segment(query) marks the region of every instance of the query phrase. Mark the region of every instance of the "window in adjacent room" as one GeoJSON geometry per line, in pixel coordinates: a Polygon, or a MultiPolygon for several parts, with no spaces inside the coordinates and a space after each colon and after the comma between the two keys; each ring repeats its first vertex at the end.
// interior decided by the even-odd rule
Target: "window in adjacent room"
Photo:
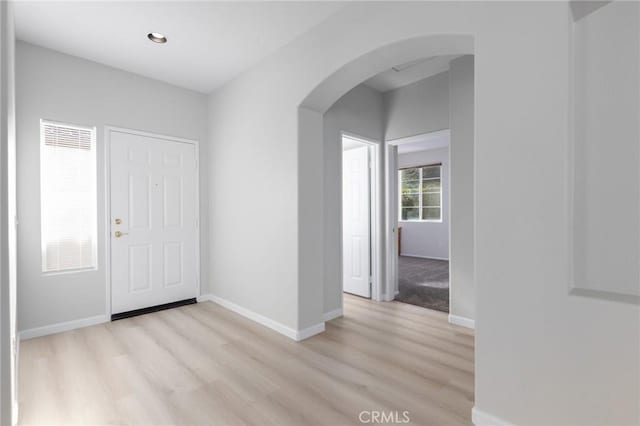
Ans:
{"type": "Polygon", "coordinates": [[[96,133],[94,127],[84,127],[41,120],[41,155],[40,162],[41,184],[41,238],[42,268],[43,272],[53,272],[92,269],[97,267],[97,228],[96,133]]]}
{"type": "Polygon", "coordinates": [[[441,164],[406,168],[399,170],[400,202],[400,220],[405,221],[442,221],[442,207],[441,164]]]}

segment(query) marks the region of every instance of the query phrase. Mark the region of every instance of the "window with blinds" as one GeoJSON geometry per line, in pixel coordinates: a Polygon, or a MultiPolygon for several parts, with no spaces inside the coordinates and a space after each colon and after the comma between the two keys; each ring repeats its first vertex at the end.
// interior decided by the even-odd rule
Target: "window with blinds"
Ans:
{"type": "Polygon", "coordinates": [[[41,120],[41,233],[42,267],[43,272],[52,272],[88,269],[97,267],[97,202],[95,128],[84,127],[41,120]]]}

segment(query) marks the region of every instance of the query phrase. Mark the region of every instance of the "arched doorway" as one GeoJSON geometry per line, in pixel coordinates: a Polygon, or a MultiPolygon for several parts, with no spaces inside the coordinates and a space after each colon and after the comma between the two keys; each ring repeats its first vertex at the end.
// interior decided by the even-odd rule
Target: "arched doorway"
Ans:
{"type": "MultiPolygon", "coordinates": [[[[326,311],[324,304],[325,276],[327,269],[336,267],[322,263],[317,255],[323,251],[323,235],[329,230],[325,228],[322,208],[313,208],[319,204],[316,195],[323,189],[324,171],[317,158],[322,158],[323,130],[323,115],[337,100],[354,87],[371,77],[396,65],[428,57],[442,55],[462,55],[474,53],[474,38],[469,35],[431,35],[406,39],[380,47],[353,59],[318,83],[316,87],[308,94],[298,108],[298,175],[300,180],[298,196],[300,216],[298,225],[299,259],[299,314],[301,323],[320,324],[326,311]]],[[[376,251],[380,254],[377,264],[375,274],[383,279],[372,297],[376,300],[382,300],[393,291],[394,260],[385,256],[385,252],[391,252],[389,232],[393,225],[388,216],[386,203],[381,203],[378,222],[374,225],[381,237],[376,251]]],[[[379,144],[378,153],[380,171],[388,168],[385,144],[379,144]]],[[[341,252],[343,248],[339,245],[330,249],[341,252]]],[[[342,286],[334,286],[334,291],[342,291],[342,286]]],[[[379,182],[383,192],[385,191],[383,182],[379,182]]]]}

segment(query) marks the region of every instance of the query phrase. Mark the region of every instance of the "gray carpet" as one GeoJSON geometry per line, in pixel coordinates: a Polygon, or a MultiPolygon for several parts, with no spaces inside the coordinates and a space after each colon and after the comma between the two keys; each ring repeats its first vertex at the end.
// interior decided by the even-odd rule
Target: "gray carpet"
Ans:
{"type": "Polygon", "coordinates": [[[435,260],[404,256],[399,256],[398,263],[399,293],[394,300],[444,312],[449,312],[449,262],[445,260],[435,260]]]}

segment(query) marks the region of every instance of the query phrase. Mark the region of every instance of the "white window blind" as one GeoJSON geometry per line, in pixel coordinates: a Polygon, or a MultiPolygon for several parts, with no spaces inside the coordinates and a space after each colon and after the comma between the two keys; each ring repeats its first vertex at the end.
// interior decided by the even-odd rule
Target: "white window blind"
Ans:
{"type": "Polygon", "coordinates": [[[41,120],[41,232],[42,266],[43,272],[51,272],[93,268],[97,267],[97,209],[95,128],[90,128],[52,122],[41,120]]]}

